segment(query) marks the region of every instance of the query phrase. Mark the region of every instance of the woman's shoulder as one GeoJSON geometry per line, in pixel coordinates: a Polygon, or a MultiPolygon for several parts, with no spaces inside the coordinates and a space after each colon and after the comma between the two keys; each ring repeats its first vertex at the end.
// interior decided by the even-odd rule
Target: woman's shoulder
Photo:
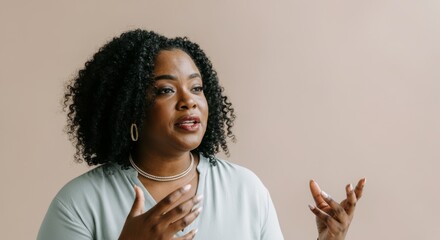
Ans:
{"type": "Polygon", "coordinates": [[[254,180],[258,179],[257,175],[251,170],[246,167],[243,166],[236,163],[231,162],[231,161],[219,158],[216,158],[216,165],[213,169],[218,168],[217,171],[235,175],[236,175],[247,178],[254,179],[254,180]]]}
{"type": "Polygon", "coordinates": [[[243,187],[249,189],[258,190],[265,193],[267,190],[266,188],[258,176],[251,170],[247,168],[236,163],[233,163],[227,160],[222,159],[216,157],[216,164],[209,167],[207,172],[211,175],[211,179],[225,184],[231,186],[235,186],[239,188],[243,187]]]}
{"type": "Polygon", "coordinates": [[[64,202],[70,202],[81,201],[81,199],[93,199],[94,196],[100,194],[111,185],[118,184],[122,181],[121,180],[128,177],[129,171],[121,169],[121,168],[118,164],[106,164],[96,167],[77,177],[71,180],[62,187],[55,197],[57,200],[64,202]]]}
{"type": "Polygon", "coordinates": [[[73,179],[63,186],[53,199],[47,212],[42,228],[43,230],[39,239],[47,239],[47,235],[51,239],[62,239],[61,235],[66,232],[77,231],[74,234],[80,233],[90,237],[97,233],[103,231],[98,225],[108,226],[109,231],[118,231],[119,225],[113,225],[116,223],[122,222],[130,208],[134,198],[134,193],[132,187],[132,171],[128,170],[123,170],[119,165],[113,164],[106,164],[97,167],[73,179]],[[55,233],[60,235],[56,237],[51,236],[55,233]],[[53,226],[59,226],[58,230],[53,228],[53,226]],[[69,230],[64,229],[67,225],[69,230]]]}

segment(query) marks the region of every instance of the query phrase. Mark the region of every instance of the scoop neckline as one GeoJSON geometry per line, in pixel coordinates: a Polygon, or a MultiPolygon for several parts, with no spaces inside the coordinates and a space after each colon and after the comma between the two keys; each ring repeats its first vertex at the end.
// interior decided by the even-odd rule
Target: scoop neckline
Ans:
{"type": "MultiPolygon", "coordinates": [[[[199,179],[196,192],[196,195],[203,195],[205,187],[206,177],[207,168],[208,168],[210,164],[209,159],[203,156],[203,154],[199,153],[199,161],[196,167],[197,171],[199,174],[199,179]]],[[[144,207],[151,206],[155,206],[157,203],[149,192],[145,187],[140,181],[138,177],[138,172],[130,165],[129,169],[132,182],[136,185],[141,188],[144,194],[145,198],[145,202],[144,207]]],[[[192,230],[197,228],[199,224],[202,214],[200,214],[193,222],[184,229],[184,231],[179,231],[175,236],[179,237],[183,236],[192,230]]],[[[206,204],[203,200],[202,205],[206,204]]]]}

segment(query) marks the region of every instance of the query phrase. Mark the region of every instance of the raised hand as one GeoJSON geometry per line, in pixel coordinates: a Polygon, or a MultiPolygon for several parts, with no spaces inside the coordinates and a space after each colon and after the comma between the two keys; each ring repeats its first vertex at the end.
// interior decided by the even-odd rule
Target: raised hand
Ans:
{"type": "Polygon", "coordinates": [[[144,196],[142,190],[137,186],[134,187],[136,197],[131,210],[128,215],[119,239],[122,240],[135,240],[139,239],[158,240],[188,240],[193,239],[198,229],[193,230],[181,237],[175,237],[175,234],[186,227],[194,221],[201,212],[202,208],[198,207],[193,210],[194,207],[201,202],[202,198],[201,196],[195,196],[188,200],[173,208],[171,208],[183,195],[189,191],[191,187],[190,185],[186,185],[170,194],[148,211],[144,213],[144,196]]]}
{"type": "Polygon", "coordinates": [[[319,236],[319,240],[344,240],[353,217],[357,201],[361,198],[366,179],[362,178],[358,183],[354,190],[351,184],[346,185],[347,198],[339,204],[334,200],[330,196],[320,189],[319,185],[313,180],[310,181],[310,189],[316,205],[309,205],[310,209],[316,216],[316,220],[319,236]]]}

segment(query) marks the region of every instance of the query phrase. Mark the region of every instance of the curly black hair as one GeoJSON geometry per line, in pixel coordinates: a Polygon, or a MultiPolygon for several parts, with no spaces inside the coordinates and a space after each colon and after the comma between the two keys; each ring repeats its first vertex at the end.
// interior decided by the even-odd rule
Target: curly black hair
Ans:
{"type": "Polygon", "coordinates": [[[128,156],[134,145],[130,136],[130,127],[132,123],[137,123],[140,132],[148,108],[153,104],[155,100],[147,100],[146,94],[148,90],[154,88],[153,70],[156,57],[161,50],[179,49],[185,51],[193,60],[201,73],[204,93],[209,107],[208,125],[201,143],[193,152],[202,154],[210,159],[211,164],[216,165],[215,154],[219,152],[220,148],[228,155],[227,137],[235,140],[232,128],[235,117],[234,110],[231,103],[223,93],[224,89],[219,84],[217,74],[208,58],[199,45],[190,41],[186,37],[168,38],[151,31],[138,29],[126,32],[106,43],[90,60],[85,63],[85,67],[79,71],[77,76],[68,83],[64,97],[64,109],[67,113],[67,133],[70,139],[76,147],[75,160],[79,162],[86,161],[89,166],[107,163],[116,163],[125,167],[129,166],[128,156]]]}

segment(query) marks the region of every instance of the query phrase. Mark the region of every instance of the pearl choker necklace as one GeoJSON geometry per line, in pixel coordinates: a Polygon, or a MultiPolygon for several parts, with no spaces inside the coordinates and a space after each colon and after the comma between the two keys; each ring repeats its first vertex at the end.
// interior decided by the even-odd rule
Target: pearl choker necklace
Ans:
{"type": "Polygon", "coordinates": [[[194,158],[191,152],[190,155],[191,162],[188,168],[181,173],[178,174],[173,176],[156,176],[148,173],[139,168],[134,162],[131,156],[131,153],[129,156],[129,160],[134,169],[141,175],[151,180],[162,182],[174,181],[184,177],[191,171],[194,165],[194,158]]]}

